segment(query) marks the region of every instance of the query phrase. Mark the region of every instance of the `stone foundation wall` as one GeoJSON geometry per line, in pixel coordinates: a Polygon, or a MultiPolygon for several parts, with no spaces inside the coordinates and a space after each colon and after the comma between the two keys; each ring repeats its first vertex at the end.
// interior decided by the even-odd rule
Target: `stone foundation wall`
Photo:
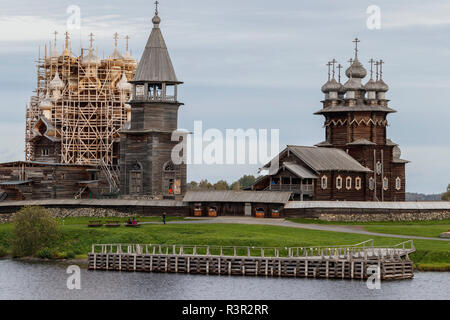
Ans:
{"type": "Polygon", "coordinates": [[[385,214],[381,213],[371,214],[334,214],[322,213],[318,215],[318,219],[326,221],[334,221],[357,222],[384,221],[406,221],[441,220],[450,219],[450,212],[427,212],[425,213],[409,212],[407,213],[391,213],[385,214]]]}

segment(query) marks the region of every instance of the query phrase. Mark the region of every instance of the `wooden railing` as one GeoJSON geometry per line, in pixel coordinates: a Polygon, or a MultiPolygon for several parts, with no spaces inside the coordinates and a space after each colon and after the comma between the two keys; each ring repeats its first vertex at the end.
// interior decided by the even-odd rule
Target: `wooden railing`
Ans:
{"type": "Polygon", "coordinates": [[[403,256],[415,251],[412,241],[403,242],[390,248],[384,247],[374,247],[372,239],[353,245],[346,245],[327,247],[318,246],[312,247],[265,247],[243,246],[220,246],[198,245],[179,245],[157,244],[96,244],[92,245],[92,254],[98,253],[109,254],[141,254],[164,255],[182,255],[205,256],[222,256],[245,257],[284,257],[288,258],[297,257],[320,257],[349,258],[364,258],[394,256],[403,256]],[[407,249],[408,243],[410,244],[407,249]]]}

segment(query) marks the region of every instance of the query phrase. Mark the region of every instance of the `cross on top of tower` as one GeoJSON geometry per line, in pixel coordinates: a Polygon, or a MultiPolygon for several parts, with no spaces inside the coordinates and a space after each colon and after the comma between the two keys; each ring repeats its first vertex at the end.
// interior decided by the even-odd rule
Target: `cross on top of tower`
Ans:
{"type": "Polygon", "coordinates": [[[373,58],[371,58],[369,62],[371,66],[370,71],[371,76],[370,79],[373,79],[373,66],[374,62],[375,62],[373,58]]]}
{"type": "Polygon", "coordinates": [[[355,60],[357,59],[358,53],[358,43],[361,42],[357,37],[351,42],[355,43],[355,60]]]}
{"type": "Polygon", "coordinates": [[[330,60],[326,65],[328,68],[328,82],[330,79],[330,71],[332,63],[330,60]]]}
{"type": "Polygon", "coordinates": [[[125,37],[126,41],[126,51],[130,50],[129,49],[129,41],[130,37],[128,35],[125,37]]]}
{"type": "Polygon", "coordinates": [[[339,63],[337,67],[338,69],[338,81],[340,84],[341,80],[341,69],[344,67],[340,64],[339,63]]]}
{"type": "Polygon", "coordinates": [[[159,1],[155,1],[155,15],[158,15],[158,9],[159,1]]]}
{"type": "Polygon", "coordinates": [[[119,35],[117,32],[114,34],[115,46],[116,47],[117,47],[119,35]]]}
{"type": "Polygon", "coordinates": [[[92,48],[93,47],[94,35],[95,34],[91,33],[89,34],[90,40],[89,39],[90,43],[90,47],[92,48]]]}
{"type": "Polygon", "coordinates": [[[54,45],[56,48],[57,36],[58,32],[56,31],[54,31],[54,45]]]}
{"type": "Polygon", "coordinates": [[[382,75],[383,71],[382,70],[382,66],[385,62],[381,59],[380,58],[379,65],[380,71],[379,69],[380,80],[382,80],[382,75]]]}
{"type": "Polygon", "coordinates": [[[332,62],[331,60],[332,66],[332,78],[335,79],[335,65],[337,62],[335,58],[333,58],[332,62]]]}

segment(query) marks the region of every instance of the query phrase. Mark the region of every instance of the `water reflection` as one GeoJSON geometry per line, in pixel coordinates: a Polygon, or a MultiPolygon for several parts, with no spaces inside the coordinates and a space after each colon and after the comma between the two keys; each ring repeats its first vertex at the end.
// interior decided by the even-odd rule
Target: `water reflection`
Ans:
{"type": "Polygon", "coordinates": [[[254,299],[258,300],[271,299],[388,299],[450,299],[450,273],[425,272],[417,272],[414,279],[410,280],[390,282],[383,282],[381,290],[371,290],[367,289],[365,282],[356,280],[334,280],[246,277],[212,276],[176,274],[129,273],[92,271],[81,269],[81,290],[67,290],[66,281],[69,276],[66,272],[67,265],[52,263],[42,263],[5,260],[0,260],[0,299],[156,299],[160,300],[173,299],[254,299]]]}

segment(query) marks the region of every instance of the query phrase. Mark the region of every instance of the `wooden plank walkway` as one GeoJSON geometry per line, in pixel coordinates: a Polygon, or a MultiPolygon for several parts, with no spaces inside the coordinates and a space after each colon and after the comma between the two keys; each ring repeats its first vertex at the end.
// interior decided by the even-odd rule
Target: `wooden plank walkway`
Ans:
{"type": "Polygon", "coordinates": [[[381,248],[373,247],[373,239],[362,243],[351,246],[321,247],[284,247],[286,248],[205,246],[138,244],[103,244],[93,245],[89,258],[89,270],[183,273],[217,275],[266,276],[353,279],[367,279],[372,273],[368,271],[371,266],[379,269],[381,280],[396,279],[408,279],[413,277],[413,265],[408,255],[415,251],[412,241],[404,242],[389,248],[381,248]]]}

